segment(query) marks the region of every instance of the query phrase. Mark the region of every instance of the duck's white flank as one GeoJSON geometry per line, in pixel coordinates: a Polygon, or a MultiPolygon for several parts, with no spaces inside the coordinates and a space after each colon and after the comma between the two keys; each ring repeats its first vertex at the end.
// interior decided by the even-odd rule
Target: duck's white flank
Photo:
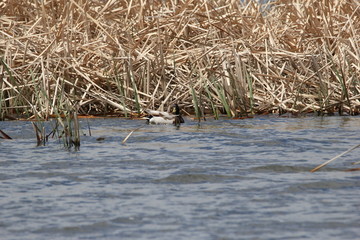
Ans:
{"type": "Polygon", "coordinates": [[[143,119],[146,119],[148,124],[173,124],[176,126],[180,126],[181,123],[184,123],[184,119],[181,116],[179,105],[175,104],[172,106],[172,110],[171,113],[147,109],[143,111],[149,115],[143,119]]]}
{"type": "Polygon", "coordinates": [[[170,119],[165,119],[162,117],[158,117],[154,116],[150,118],[149,121],[150,124],[173,124],[174,120],[170,119]]]}
{"type": "Polygon", "coordinates": [[[154,110],[146,109],[148,110],[145,110],[146,113],[153,116],[160,116],[166,119],[174,119],[175,116],[174,115],[167,112],[165,112],[154,110]]]}

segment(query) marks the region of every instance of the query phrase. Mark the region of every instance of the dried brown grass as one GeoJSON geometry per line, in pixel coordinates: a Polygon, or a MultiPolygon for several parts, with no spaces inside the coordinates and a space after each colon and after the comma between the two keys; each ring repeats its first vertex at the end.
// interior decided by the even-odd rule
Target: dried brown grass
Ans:
{"type": "Polygon", "coordinates": [[[124,114],[139,112],[143,108],[165,108],[174,102],[180,102],[185,109],[193,109],[193,89],[198,96],[199,106],[205,109],[227,111],[233,116],[269,112],[284,112],[299,113],[308,112],[331,113],[335,112],[355,114],[359,113],[360,99],[359,75],[360,71],[360,3],[356,0],[295,0],[291,1],[283,0],[274,1],[266,5],[260,5],[253,1],[247,1],[240,5],[239,1],[225,0],[220,1],[190,0],[149,1],[143,0],[119,1],[83,0],[79,1],[51,0],[46,1],[6,0],[0,3],[0,52],[1,116],[12,115],[39,115],[45,118],[62,111],[63,106],[78,105],[80,114],[88,114],[118,112],[124,114]]]}

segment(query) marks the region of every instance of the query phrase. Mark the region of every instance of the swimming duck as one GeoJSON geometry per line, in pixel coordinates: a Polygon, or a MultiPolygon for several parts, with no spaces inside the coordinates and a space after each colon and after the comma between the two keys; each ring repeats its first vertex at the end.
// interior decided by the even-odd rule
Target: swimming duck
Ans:
{"type": "Polygon", "coordinates": [[[172,109],[171,113],[147,109],[145,111],[148,115],[148,116],[144,118],[146,119],[148,124],[173,124],[176,126],[180,126],[181,123],[184,123],[184,119],[182,118],[178,104],[174,104],[171,109],[172,109]]]}

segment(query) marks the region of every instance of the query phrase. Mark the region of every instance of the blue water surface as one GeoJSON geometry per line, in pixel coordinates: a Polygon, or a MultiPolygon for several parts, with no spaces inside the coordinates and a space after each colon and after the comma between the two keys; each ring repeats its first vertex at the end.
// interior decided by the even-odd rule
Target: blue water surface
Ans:
{"type": "MultiPolygon", "coordinates": [[[[360,161],[360,148],[353,150],[316,172],[310,173],[311,169],[360,143],[360,117],[323,117],[283,118],[268,116],[258,117],[249,119],[235,120],[210,120],[199,123],[188,118],[178,130],[174,126],[146,125],[143,120],[112,119],[81,119],[81,146],[79,151],[65,149],[62,140],[56,137],[50,138],[45,146],[36,146],[36,140],[31,123],[24,121],[10,121],[0,122],[0,128],[14,139],[10,140],[0,139],[0,239],[196,239],[360,239],[360,171],[344,171],[359,166],[351,164],[360,161]],[[120,144],[130,132],[139,127],[124,144],[120,144]]],[[[44,126],[50,131],[54,122],[44,122],[44,126]]]]}

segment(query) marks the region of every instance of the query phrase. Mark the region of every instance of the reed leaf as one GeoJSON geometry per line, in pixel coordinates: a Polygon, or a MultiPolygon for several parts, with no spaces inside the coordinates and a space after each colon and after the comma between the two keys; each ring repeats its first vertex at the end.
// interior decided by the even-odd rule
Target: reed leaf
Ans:
{"type": "Polygon", "coordinates": [[[225,90],[223,86],[223,85],[219,84],[221,83],[216,82],[216,80],[212,78],[210,78],[210,80],[215,87],[216,92],[221,102],[221,103],[225,110],[228,117],[232,117],[232,115],[229,104],[228,105],[227,99],[225,94],[225,90]]]}
{"type": "Polygon", "coordinates": [[[214,119],[218,120],[219,119],[219,115],[218,110],[215,105],[212,99],[211,93],[210,92],[207,86],[206,84],[204,88],[207,94],[207,97],[210,102],[212,111],[214,116],[214,119]]]}

